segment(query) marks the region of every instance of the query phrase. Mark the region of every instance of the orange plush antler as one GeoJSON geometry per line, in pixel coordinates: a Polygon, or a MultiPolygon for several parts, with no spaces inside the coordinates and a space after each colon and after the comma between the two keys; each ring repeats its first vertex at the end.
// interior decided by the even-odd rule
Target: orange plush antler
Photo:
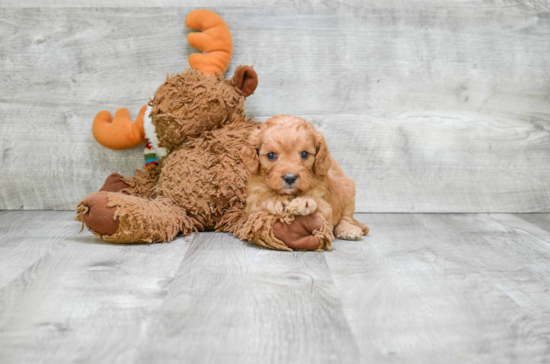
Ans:
{"type": "Polygon", "coordinates": [[[109,111],[102,111],[97,114],[94,120],[93,127],[93,133],[94,137],[98,143],[108,148],[116,150],[128,149],[138,146],[146,141],[143,123],[144,116],[147,106],[143,106],[141,109],[135,122],[133,122],[127,109],[118,109],[113,119],[109,111]]]}
{"type": "Polygon", "coordinates": [[[224,73],[229,65],[232,56],[233,44],[231,33],[225,21],[217,14],[209,10],[204,9],[201,9],[190,12],[186,19],[186,25],[193,30],[198,30],[202,32],[188,34],[187,39],[189,44],[195,48],[203,52],[203,54],[197,53],[192,54],[187,58],[192,69],[199,71],[208,76],[212,76],[218,73],[224,73]]]}

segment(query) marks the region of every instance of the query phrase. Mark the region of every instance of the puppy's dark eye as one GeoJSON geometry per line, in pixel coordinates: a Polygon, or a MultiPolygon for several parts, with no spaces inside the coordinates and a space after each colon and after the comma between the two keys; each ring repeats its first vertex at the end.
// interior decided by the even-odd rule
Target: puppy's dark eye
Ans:
{"type": "Polygon", "coordinates": [[[267,154],[267,158],[271,160],[274,160],[276,158],[276,154],[272,152],[271,152],[267,154]]]}
{"type": "Polygon", "coordinates": [[[306,151],[304,151],[301,153],[301,157],[304,159],[307,159],[309,155],[310,154],[306,151]]]}

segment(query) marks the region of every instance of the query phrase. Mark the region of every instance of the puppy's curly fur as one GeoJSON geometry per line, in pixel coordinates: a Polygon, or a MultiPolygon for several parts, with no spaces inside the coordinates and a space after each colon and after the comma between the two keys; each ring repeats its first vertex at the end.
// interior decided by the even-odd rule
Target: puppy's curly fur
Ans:
{"type": "MultiPolygon", "coordinates": [[[[251,133],[248,143],[243,147],[243,163],[250,175],[247,188],[247,203],[245,214],[250,221],[269,221],[273,220],[292,221],[294,217],[316,214],[323,219],[323,228],[313,232],[321,241],[320,251],[324,247],[330,249],[330,244],[333,239],[332,230],[339,239],[358,240],[370,231],[368,227],[353,219],[353,213],[355,209],[355,183],[345,175],[328,150],[326,142],[322,134],[316,131],[311,123],[302,118],[286,115],[274,116],[251,133]]],[[[251,236],[249,229],[247,238],[259,244],[281,249],[282,242],[273,237],[272,233],[262,235],[262,226],[271,231],[270,224],[257,224],[258,234],[251,236]]]]}

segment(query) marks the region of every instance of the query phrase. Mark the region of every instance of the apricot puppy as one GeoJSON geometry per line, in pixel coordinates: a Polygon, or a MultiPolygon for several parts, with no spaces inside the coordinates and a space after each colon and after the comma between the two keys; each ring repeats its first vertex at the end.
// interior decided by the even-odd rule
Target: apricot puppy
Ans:
{"type": "MultiPolygon", "coordinates": [[[[315,130],[311,123],[302,118],[286,115],[280,115],[269,119],[257,129],[252,131],[248,142],[243,149],[243,162],[250,175],[248,182],[246,215],[250,217],[264,215],[263,220],[268,221],[268,215],[276,217],[279,221],[274,234],[257,234],[248,238],[253,240],[275,238],[276,242],[266,241],[253,241],[262,245],[278,248],[281,242],[287,247],[310,250],[321,250],[323,246],[330,250],[330,244],[333,239],[332,233],[318,235],[322,224],[326,225],[339,239],[358,240],[369,232],[369,228],[353,218],[355,206],[355,183],[345,175],[328,150],[323,135],[315,130]],[[311,216],[319,221],[319,229],[302,229],[304,233],[316,236],[320,239],[319,245],[312,248],[312,239],[305,239],[304,246],[296,245],[296,228],[282,226],[280,221],[291,222],[298,216],[311,216]],[[293,232],[285,235],[285,230],[293,232]],[[322,239],[329,240],[323,243],[322,239]]],[[[271,229],[266,223],[264,229],[271,229]]],[[[312,225],[310,220],[306,225],[312,225]]]]}

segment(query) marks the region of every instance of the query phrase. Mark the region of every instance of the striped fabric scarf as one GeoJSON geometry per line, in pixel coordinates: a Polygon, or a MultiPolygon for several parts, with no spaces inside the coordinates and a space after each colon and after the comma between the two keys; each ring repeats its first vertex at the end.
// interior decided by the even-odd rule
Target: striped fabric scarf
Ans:
{"type": "Polygon", "coordinates": [[[158,165],[160,159],[156,152],[155,148],[153,146],[150,141],[147,141],[144,151],[145,167],[146,168],[148,168],[154,165],[158,165]]]}

